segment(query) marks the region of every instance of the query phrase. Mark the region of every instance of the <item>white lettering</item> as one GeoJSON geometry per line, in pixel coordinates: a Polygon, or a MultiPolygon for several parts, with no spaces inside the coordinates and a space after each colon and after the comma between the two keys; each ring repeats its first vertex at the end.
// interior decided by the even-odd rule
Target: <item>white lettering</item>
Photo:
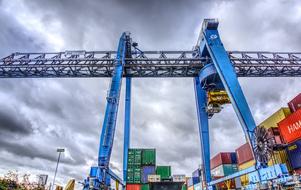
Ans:
{"type": "Polygon", "coordinates": [[[298,131],[301,127],[301,120],[298,121],[292,124],[287,126],[288,131],[290,134],[296,131],[297,129],[298,131]]]}

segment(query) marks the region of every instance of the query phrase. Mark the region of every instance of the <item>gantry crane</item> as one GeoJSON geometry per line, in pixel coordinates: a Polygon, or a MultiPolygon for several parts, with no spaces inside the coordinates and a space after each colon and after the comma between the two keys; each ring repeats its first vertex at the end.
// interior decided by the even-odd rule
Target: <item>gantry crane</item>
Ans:
{"type": "MultiPolygon", "coordinates": [[[[110,186],[111,177],[123,185],[126,178],[127,162],[127,155],[130,144],[130,117],[131,95],[131,78],[150,77],[193,77],[196,102],[200,141],[205,180],[210,187],[216,183],[211,181],[210,168],[210,148],[208,118],[220,111],[220,103],[231,103],[240,122],[242,128],[253,149],[256,150],[258,145],[254,136],[256,125],[237,77],[301,77],[301,53],[285,52],[226,51],[218,32],[218,21],[214,19],[205,19],[197,42],[193,50],[189,51],[143,51],[138,48],[138,44],[132,41],[129,33],[123,33],[120,38],[117,51],[71,51],[52,53],[14,53],[0,60],[0,78],[61,78],[108,77],[112,78],[108,95],[105,115],[100,137],[98,160],[98,166],[91,167],[90,176],[86,181],[84,189],[105,189],[110,186]],[[123,181],[109,169],[109,165],[116,125],[116,121],[119,104],[121,84],[124,76],[126,80],[125,111],[123,165],[123,181]],[[217,92],[210,95],[210,99],[219,100],[216,95],[222,94],[223,98],[221,102],[215,101],[213,107],[208,99],[209,92],[217,92]]],[[[257,162],[258,166],[265,164],[257,162]]]]}

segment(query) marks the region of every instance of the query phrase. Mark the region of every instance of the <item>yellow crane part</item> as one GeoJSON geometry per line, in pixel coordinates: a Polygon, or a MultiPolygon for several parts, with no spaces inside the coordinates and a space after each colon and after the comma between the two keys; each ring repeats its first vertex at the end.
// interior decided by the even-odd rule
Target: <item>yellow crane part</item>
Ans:
{"type": "Polygon", "coordinates": [[[64,189],[65,190],[74,190],[75,186],[75,179],[71,179],[71,181],[70,179],[64,189]]]}
{"type": "Polygon", "coordinates": [[[116,190],[119,190],[119,183],[120,182],[116,181],[116,190]]]}
{"type": "Polygon", "coordinates": [[[211,104],[215,104],[219,105],[231,103],[229,96],[228,96],[226,91],[224,90],[220,90],[218,91],[208,91],[207,95],[208,99],[208,105],[211,104]]]}

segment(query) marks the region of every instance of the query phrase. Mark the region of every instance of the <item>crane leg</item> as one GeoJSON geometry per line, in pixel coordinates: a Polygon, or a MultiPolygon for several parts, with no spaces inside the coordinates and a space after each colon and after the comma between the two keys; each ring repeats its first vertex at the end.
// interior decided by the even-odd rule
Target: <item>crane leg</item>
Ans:
{"type": "Polygon", "coordinates": [[[202,157],[203,161],[203,169],[205,177],[206,183],[208,183],[211,181],[210,166],[210,143],[209,139],[208,118],[208,114],[206,110],[207,102],[207,97],[206,92],[201,86],[199,77],[195,77],[194,80],[194,85],[195,95],[197,107],[197,111],[199,128],[199,133],[201,148],[202,157]]]}
{"type": "Polygon", "coordinates": [[[131,106],[131,79],[130,77],[126,77],[126,85],[125,104],[125,115],[124,134],[124,138],[123,157],[123,179],[125,183],[127,179],[127,165],[128,155],[128,151],[130,144],[130,132],[131,106]]]}

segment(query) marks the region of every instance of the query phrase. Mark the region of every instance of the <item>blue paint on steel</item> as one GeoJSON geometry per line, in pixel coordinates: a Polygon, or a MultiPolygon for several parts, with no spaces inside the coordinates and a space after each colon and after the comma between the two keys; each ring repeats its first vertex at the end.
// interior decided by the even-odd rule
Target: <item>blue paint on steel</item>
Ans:
{"type": "Polygon", "coordinates": [[[130,130],[131,112],[131,79],[132,78],[128,77],[126,79],[126,85],[125,104],[125,115],[124,134],[124,138],[123,163],[123,180],[126,181],[127,177],[127,166],[128,154],[128,150],[130,146],[130,130]]]}
{"type": "Polygon", "coordinates": [[[97,177],[97,175],[98,167],[91,167],[90,170],[90,175],[88,176],[93,177],[97,177]]]}
{"type": "Polygon", "coordinates": [[[248,139],[251,141],[252,147],[254,147],[254,130],[256,127],[256,125],[242,90],[238,81],[236,73],[232,65],[228,55],[220,39],[217,29],[204,29],[203,33],[204,37],[203,39],[206,43],[206,47],[217,71],[222,82],[227,92],[237,116],[248,139]]]}
{"type": "Polygon", "coordinates": [[[97,176],[97,184],[96,189],[99,189],[98,185],[102,184],[106,186],[110,186],[110,175],[108,175],[109,169],[109,163],[111,155],[113,144],[114,135],[116,126],[117,115],[119,102],[121,85],[122,81],[123,67],[125,63],[126,42],[129,38],[129,36],[125,34],[127,33],[123,33],[120,39],[118,47],[117,55],[115,63],[114,70],[111,82],[109,93],[107,97],[107,102],[105,115],[100,138],[99,152],[98,161],[98,166],[99,168],[97,176]]]}
{"type": "Polygon", "coordinates": [[[207,102],[207,95],[205,90],[201,87],[199,77],[195,77],[194,80],[194,86],[196,102],[197,109],[197,113],[199,129],[199,133],[201,148],[202,158],[205,176],[205,179],[207,183],[211,181],[210,166],[210,147],[208,123],[208,113],[206,112],[207,102]]]}
{"type": "Polygon", "coordinates": [[[213,63],[211,63],[206,65],[202,68],[202,69],[199,75],[200,80],[202,83],[204,79],[205,80],[208,77],[212,75],[217,74],[217,72],[213,63]]]}

